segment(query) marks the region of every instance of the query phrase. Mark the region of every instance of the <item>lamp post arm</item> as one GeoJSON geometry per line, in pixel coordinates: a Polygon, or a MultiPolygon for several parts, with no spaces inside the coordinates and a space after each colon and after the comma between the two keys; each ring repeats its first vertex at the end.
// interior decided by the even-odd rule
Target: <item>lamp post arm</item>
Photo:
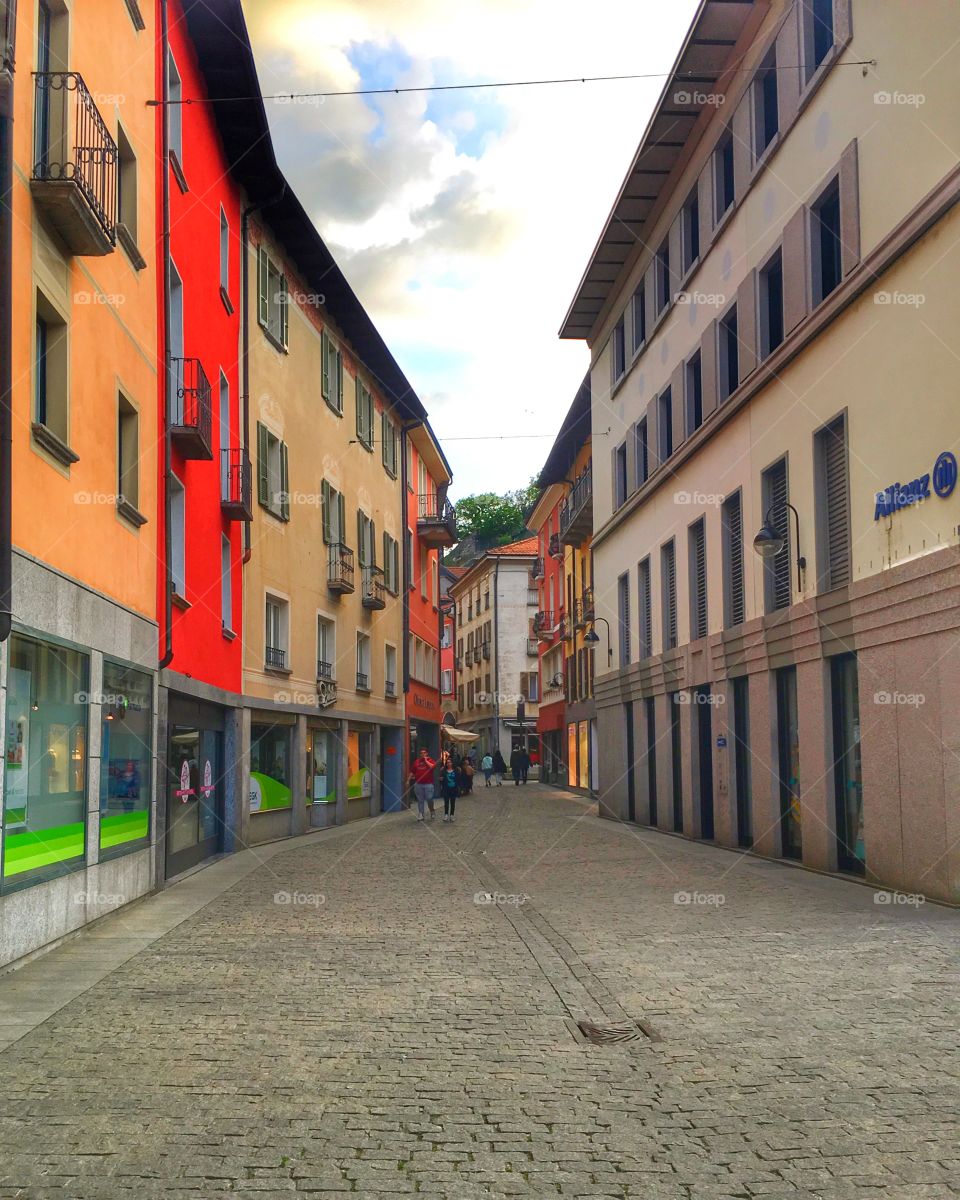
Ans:
{"type": "MultiPolygon", "coordinates": [[[[800,527],[798,510],[788,501],[784,505],[793,514],[796,530],[796,538],[798,591],[802,593],[802,572],[806,567],[806,558],[799,553],[800,547],[800,527]]],[[[776,525],[774,521],[774,507],[772,504],[766,515],[764,523],[775,529],[776,525]]]]}

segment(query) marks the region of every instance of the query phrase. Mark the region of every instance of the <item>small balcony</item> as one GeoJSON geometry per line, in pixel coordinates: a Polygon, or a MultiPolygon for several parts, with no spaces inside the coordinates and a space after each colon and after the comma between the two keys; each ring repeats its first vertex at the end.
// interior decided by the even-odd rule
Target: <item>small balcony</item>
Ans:
{"type": "Polygon", "coordinates": [[[385,608],[385,579],[383,570],[375,566],[362,567],[362,604],[365,609],[378,610],[385,608]]]}
{"type": "Polygon", "coordinates": [[[541,640],[550,640],[552,636],[552,632],[555,626],[554,612],[550,610],[540,610],[535,615],[533,621],[533,632],[541,640]]]}
{"type": "Polygon", "coordinates": [[[485,641],[482,645],[482,656],[484,660],[490,660],[491,654],[490,643],[485,641]]]}
{"type": "Polygon", "coordinates": [[[592,498],[592,470],[588,466],[577,480],[568,496],[562,505],[559,514],[560,539],[565,545],[575,546],[580,545],[592,535],[593,525],[592,498]]]}
{"type": "Polygon", "coordinates": [[[462,656],[455,656],[454,662],[454,666],[455,670],[462,670],[464,663],[462,656]]]}
{"type": "Polygon", "coordinates": [[[15,50],[16,18],[17,4],[15,0],[0,0],[0,116],[10,116],[12,112],[12,100],[15,50]]]}
{"type": "Polygon", "coordinates": [[[531,568],[531,579],[538,580],[543,578],[545,574],[545,568],[544,559],[541,557],[537,557],[534,562],[531,568]]]}
{"type": "Polygon", "coordinates": [[[328,590],[337,594],[344,594],[353,593],[355,589],[354,578],[354,557],[352,549],[341,543],[333,543],[328,546],[328,567],[327,582],[328,590]]]}
{"type": "Polygon", "coordinates": [[[397,695],[397,687],[395,681],[391,680],[386,680],[385,682],[384,689],[385,697],[391,699],[395,699],[397,695]]]}
{"type": "Polygon", "coordinates": [[[561,544],[559,534],[555,533],[550,536],[548,547],[548,552],[551,557],[556,558],[562,558],[564,553],[561,544]]]}
{"type": "Polygon", "coordinates": [[[576,600],[574,612],[574,628],[578,629],[583,627],[594,619],[595,614],[592,588],[586,588],[582,596],[576,600]]]}
{"type": "Polygon", "coordinates": [[[211,444],[211,388],[199,358],[171,358],[171,376],[169,413],[170,431],[174,446],[186,459],[201,460],[210,460],[213,456],[211,444]]]}
{"type": "Polygon", "coordinates": [[[333,664],[324,660],[317,660],[317,681],[334,682],[333,664]]]}
{"type": "Polygon", "coordinates": [[[221,449],[221,508],[225,516],[232,520],[245,521],[252,519],[251,463],[246,450],[236,449],[221,449]]]}
{"type": "Polygon", "coordinates": [[[268,645],[265,650],[265,665],[269,670],[286,671],[286,650],[268,645]]]}
{"type": "MultiPolygon", "coordinates": [[[[30,187],[38,209],[72,256],[102,256],[112,252],[116,244],[118,149],[81,76],[75,72],[35,72],[34,163],[30,187]]],[[[4,27],[10,20],[11,3],[4,3],[4,27]]],[[[4,28],[4,47],[8,31],[4,28]]]]}
{"type": "Polygon", "coordinates": [[[440,500],[436,493],[418,496],[418,514],[417,531],[421,542],[430,547],[451,547],[458,541],[455,507],[447,500],[440,500]]]}
{"type": "Polygon", "coordinates": [[[371,690],[370,685],[369,675],[364,672],[357,671],[356,676],[356,690],[362,692],[368,692],[371,690]]]}

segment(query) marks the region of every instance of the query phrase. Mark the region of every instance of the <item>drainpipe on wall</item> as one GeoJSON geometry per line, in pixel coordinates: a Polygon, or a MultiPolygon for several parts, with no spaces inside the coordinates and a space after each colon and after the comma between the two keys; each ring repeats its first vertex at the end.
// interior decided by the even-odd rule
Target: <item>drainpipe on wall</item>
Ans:
{"type": "Polygon", "coordinates": [[[170,271],[169,117],[168,98],[168,61],[169,55],[168,0],[160,0],[161,35],[162,113],[162,254],[164,383],[163,403],[164,439],[164,565],[164,652],[158,663],[159,670],[167,667],[173,659],[172,611],[173,578],[172,573],[172,503],[171,492],[172,470],[172,443],[170,427],[169,399],[172,393],[172,364],[169,351],[169,333],[171,322],[170,271]]]}

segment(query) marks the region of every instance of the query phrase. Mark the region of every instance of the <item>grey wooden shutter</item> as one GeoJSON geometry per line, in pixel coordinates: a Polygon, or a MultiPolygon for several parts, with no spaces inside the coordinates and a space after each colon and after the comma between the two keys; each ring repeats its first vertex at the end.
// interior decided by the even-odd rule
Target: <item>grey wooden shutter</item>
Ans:
{"type": "Polygon", "coordinates": [[[734,188],[735,204],[739,204],[745,194],[752,175],[753,165],[752,112],[751,91],[749,86],[734,113],[732,124],[734,168],[734,188]]]}
{"type": "Polygon", "coordinates": [[[357,510],[357,532],[358,536],[357,547],[357,558],[359,566],[362,568],[367,565],[366,560],[365,516],[361,510],[357,510]]]}
{"type": "Polygon", "coordinates": [[[663,604],[663,629],[664,651],[676,647],[677,641],[676,567],[675,558],[675,544],[673,539],[661,549],[663,604]]]}
{"type": "Polygon", "coordinates": [[[640,640],[639,653],[641,659],[650,657],[652,653],[652,606],[650,561],[648,557],[638,565],[638,599],[640,630],[640,640]]]}
{"type": "Polygon", "coordinates": [[[807,209],[802,205],[786,223],[783,233],[781,257],[782,264],[783,288],[784,338],[788,336],[806,316],[808,305],[808,271],[806,230],[807,224],[807,209]]]}
{"type": "Polygon", "coordinates": [[[669,266],[668,303],[672,302],[682,273],[682,212],[674,220],[670,228],[668,236],[669,266]]]}
{"type": "Polygon", "coordinates": [[[727,501],[724,507],[724,517],[726,542],[727,598],[728,605],[727,622],[728,626],[740,625],[745,618],[742,506],[741,493],[737,493],[727,501]]]}
{"type": "Polygon", "coordinates": [[[718,405],[717,356],[717,322],[713,319],[707,326],[702,336],[700,349],[702,410],[704,422],[718,405]]]}
{"type": "Polygon", "coordinates": [[[362,401],[362,394],[363,386],[358,374],[355,379],[356,422],[356,430],[357,438],[362,442],[364,441],[363,428],[362,401]]]}
{"type": "Polygon", "coordinates": [[[705,524],[702,517],[691,529],[691,564],[692,588],[690,621],[691,625],[691,640],[697,640],[707,636],[707,592],[705,524]]]}
{"type": "Polygon", "coordinates": [[[670,385],[672,405],[672,424],[673,446],[675,452],[686,438],[686,423],[684,415],[685,399],[685,365],[682,361],[675,369],[671,377],[670,385]]]}
{"type": "Polygon", "coordinates": [[[714,224],[713,220],[714,206],[714,162],[712,154],[701,172],[698,181],[698,200],[700,255],[702,262],[705,258],[712,242],[714,224]]]}
{"type": "Polygon", "coordinates": [[[345,545],[346,524],[345,519],[345,498],[343,493],[337,493],[337,506],[338,512],[337,519],[336,540],[340,543],[345,545]]]}
{"type": "Polygon", "coordinates": [[[258,488],[258,499],[261,504],[266,506],[270,504],[268,459],[267,430],[262,424],[257,422],[257,466],[258,488]]]}
{"type": "Polygon", "coordinates": [[[321,492],[322,522],[322,536],[325,544],[330,544],[333,540],[331,526],[331,491],[329,483],[323,479],[321,492]]]}
{"type": "Polygon", "coordinates": [[[382,549],[383,555],[383,562],[386,586],[391,591],[395,590],[392,573],[392,559],[389,542],[389,536],[385,531],[382,535],[383,543],[382,549]]]}
{"type": "Polygon", "coordinates": [[[325,331],[321,336],[321,386],[322,396],[328,403],[330,399],[330,352],[331,350],[330,341],[325,331]]]}
{"type": "Polygon", "coordinates": [[[788,13],[777,34],[775,51],[777,68],[777,103],[781,136],[785,136],[796,117],[799,105],[801,82],[799,5],[794,5],[788,13]]]}
{"type": "Polygon", "coordinates": [[[791,543],[789,519],[786,460],[782,460],[767,471],[768,509],[774,526],[784,537],[784,547],[779,554],[768,560],[770,571],[770,608],[776,610],[788,607],[791,601],[791,543]]]}
{"type": "Polygon", "coordinates": [[[840,231],[842,274],[845,278],[860,262],[859,185],[858,176],[858,144],[855,138],[846,148],[841,157],[839,173],[840,215],[840,231]]]}
{"type": "Polygon", "coordinates": [[[738,287],[737,296],[738,379],[741,383],[752,373],[757,364],[757,317],[756,294],[756,272],[752,269],[738,287]]]}
{"type": "Polygon", "coordinates": [[[376,551],[377,547],[375,522],[371,519],[369,522],[368,531],[369,555],[368,565],[372,567],[377,566],[376,551]]]}
{"type": "Polygon", "coordinates": [[[288,449],[286,443],[280,442],[280,478],[279,483],[280,491],[279,502],[280,514],[283,520],[289,520],[289,487],[288,464],[288,449]]]}
{"type": "Polygon", "coordinates": [[[648,405],[646,411],[647,441],[649,468],[651,475],[661,463],[659,451],[659,422],[657,398],[655,397],[648,405]]]}
{"type": "Polygon", "coordinates": [[[834,0],[834,44],[840,48],[848,42],[852,35],[852,21],[851,0],[834,0]]]}
{"type": "Polygon", "coordinates": [[[618,583],[619,652],[619,661],[621,666],[629,665],[631,652],[630,639],[629,573],[620,576],[618,583]]]}
{"type": "Polygon", "coordinates": [[[264,247],[261,245],[258,249],[257,255],[258,319],[260,324],[265,327],[269,327],[269,299],[268,295],[269,281],[269,260],[264,247]]]}
{"type": "Polygon", "coordinates": [[[830,590],[847,584],[850,579],[850,532],[847,454],[844,420],[842,416],[821,433],[825,511],[826,563],[826,585],[830,590]]]}
{"type": "Polygon", "coordinates": [[[288,309],[289,303],[288,284],[286,276],[282,274],[279,277],[279,338],[281,346],[286,348],[288,344],[288,309]]]}

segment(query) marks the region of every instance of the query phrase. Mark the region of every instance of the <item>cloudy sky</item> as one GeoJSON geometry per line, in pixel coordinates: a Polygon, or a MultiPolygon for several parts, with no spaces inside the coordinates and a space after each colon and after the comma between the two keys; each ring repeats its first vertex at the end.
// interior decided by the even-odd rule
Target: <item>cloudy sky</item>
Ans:
{"type": "MultiPolygon", "coordinates": [[[[589,362],[584,343],[560,342],[556,333],[664,81],[650,80],[327,99],[321,103],[267,103],[279,162],[424,403],[455,472],[454,496],[523,486],[539,469],[589,362]]],[[[696,8],[696,0],[528,0],[244,0],[263,93],[353,89],[668,71],[696,8]]]]}

